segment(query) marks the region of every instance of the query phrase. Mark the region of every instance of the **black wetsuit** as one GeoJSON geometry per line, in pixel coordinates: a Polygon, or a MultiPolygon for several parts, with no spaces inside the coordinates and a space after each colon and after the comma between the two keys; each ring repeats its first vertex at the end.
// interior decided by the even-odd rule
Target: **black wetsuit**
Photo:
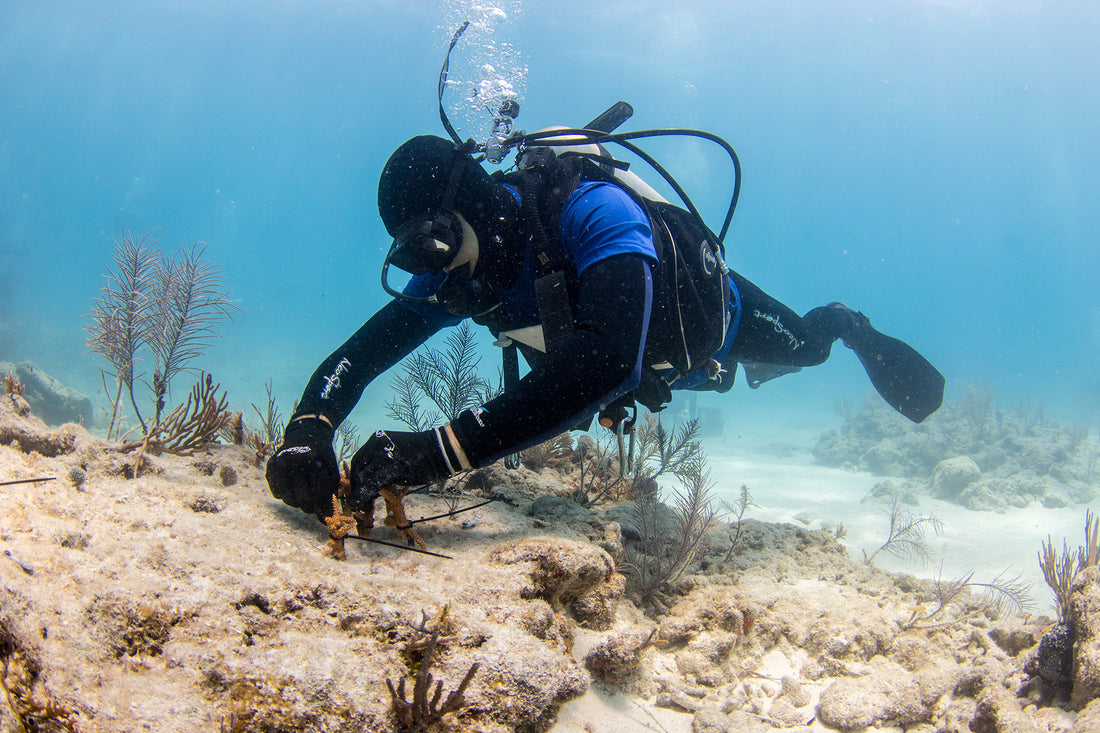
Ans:
{"type": "Polygon", "coordinates": [[[815,308],[802,317],[737,273],[731,273],[740,293],[743,314],[729,355],[738,362],[755,362],[784,366],[806,367],[821,364],[829,357],[832,345],[836,339],[844,337],[851,326],[851,318],[847,310],[826,306],[815,308]]]}
{"type": "MultiPolygon", "coordinates": [[[[643,210],[616,187],[620,199],[609,201],[590,186],[600,203],[583,209],[572,222],[577,238],[605,236],[626,222],[630,227],[621,242],[634,242],[623,249],[586,248],[584,242],[565,247],[581,264],[572,262],[574,331],[560,345],[539,359],[519,383],[480,408],[463,413],[452,424],[473,464],[481,465],[575,427],[618,398],[635,390],[650,366],[663,360],[660,355],[645,353],[653,303],[653,266],[656,262],[648,220],[643,210]],[[644,231],[650,254],[638,245],[639,231],[644,231]],[[591,262],[583,259],[593,251],[605,252],[591,262]]],[[[444,326],[457,321],[396,302],[386,305],[320,365],[307,384],[295,415],[320,414],[337,426],[357,403],[366,385],[404,358],[444,326]]],[[[835,308],[816,308],[803,319],[736,273],[730,273],[731,286],[741,295],[730,307],[741,309],[731,326],[721,360],[727,370],[723,390],[731,385],[736,362],[756,362],[795,367],[815,365],[827,359],[833,340],[844,335],[845,316],[835,308]]],[[[508,280],[492,284],[501,292],[521,290],[531,283],[513,272],[497,275],[508,280]]],[[[703,377],[703,382],[672,384],[674,388],[714,389],[720,381],[703,377]]]]}
{"type": "MultiPolygon", "coordinates": [[[[475,465],[483,465],[500,456],[548,438],[574,425],[585,408],[629,388],[645,333],[651,288],[650,265],[640,255],[621,254],[595,263],[581,274],[574,333],[512,388],[484,405],[478,412],[466,412],[455,421],[468,456],[475,465]]],[[[341,423],[357,402],[367,384],[412,352],[438,330],[419,315],[393,301],[382,308],[318,367],[305,389],[295,415],[322,414],[335,426],[341,423]]]]}

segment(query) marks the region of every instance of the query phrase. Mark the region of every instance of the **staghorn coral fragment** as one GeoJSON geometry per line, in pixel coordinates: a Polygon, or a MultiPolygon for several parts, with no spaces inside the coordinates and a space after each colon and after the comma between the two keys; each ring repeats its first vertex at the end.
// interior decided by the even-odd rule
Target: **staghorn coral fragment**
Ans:
{"type": "Polygon", "coordinates": [[[356,526],[356,520],[353,516],[344,513],[339,499],[335,494],[332,498],[333,504],[333,514],[324,520],[329,532],[329,538],[325,554],[337,560],[346,560],[346,551],[344,539],[356,526]]]}
{"type": "Polygon", "coordinates": [[[19,396],[23,394],[25,389],[24,385],[16,378],[13,372],[9,372],[5,377],[4,382],[4,390],[7,395],[19,396]]]}
{"type": "Polygon", "coordinates": [[[408,487],[398,490],[392,485],[379,490],[385,502],[387,510],[387,515],[383,522],[384,526],[390,526],[395,528],[401,537],[405,539],[409,546],[415,546],[422,550],[427,550],[426,545],[417,533],[412,528],[412,523],[408,521],[403,504],[403,500],[408,491],[408,487]]]}

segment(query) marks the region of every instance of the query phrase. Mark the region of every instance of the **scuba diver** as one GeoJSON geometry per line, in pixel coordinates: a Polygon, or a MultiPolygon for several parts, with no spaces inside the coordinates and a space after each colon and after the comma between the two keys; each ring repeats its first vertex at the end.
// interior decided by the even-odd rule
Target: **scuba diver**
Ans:
{"type": "Polygon", "coordinates": [[[525,355],[531,369],[521,380],[506,360],[504,392],[479,407],[468,409],[446,425],[421,432],[376,431],[351,462],[351,506],[367,508],[385,487],[429,484],[493,461],[583,425],[599,412],[603,425],[621,428],[635,400],[655,412],[669,402],[672,389],[728,391],[741,363],[753,388],[774,376],[825,362],[837,339],[856,352],[878,392],[897,410],[918,423],[942,403],[944,377],[911,347],[874,329],[865,315],[837,302],[818,307],[801,316],[725,265],[716,236],[692,213],[668,203],[644,198],[587,155],[548,154],[536,143],[569,139],[566,133],[533,133],[513,173],[490,175],[473,155],[475,146],[428,135],[408,139],[388,159],[378,182],[378,209],[385,228],[394,239],[382,269],[382,285],[393,298],[316,368],[265,472],[273,494],[288,504],[321,516],[330,513],[340,477],[333,448],[334,431],[357,403],[365,387],[440,330],[470,318],[525,355]],[[388,284],[391,265],[413,275],[401,291],[388,284]]]}
{"type": "Polygon", "coordinates": [[[513,99],[501,102],[487,142],[462,141],[447,117],[443,102],[450,57],[468,22],[455,32],[441,69],[438,88],[440,118],[451,140],[429,135],[414,137],[398,147],[384,166],[378,185],[378,212],[393,241],[381,269],[382,287],[392,298],[316,369],[285,429],[282,443],[269,461],[266,476],[274,497],[323,519],[333,512],[340,479],[333,443],[335,431],[357,403],[367,385],[440,331],[468,318],[489,329],[504,352],[503,392],[440,427],[418,432],[377,430],[353,456],[347,505],[372,517],[375,500],[388,487],[426,485],[487,464],[572,429],[586,429],[594,416],[621,436],[633,427],[638,402],[654,413],[670,403],[672,389],[728,392],[740,363],[753,389],[775,377],[826,361],[836,339],[855,351],[877,391],[894,409],[918,423],[941,406],[944,377],[913,348],[872,328],[866,315],[835,302],[799,315],[726,266],[723,244],[740,192],[740,165],[733,148],[718,136],[698,130],[674,129],[614,132],[634,111],[621,101],[582,128],[547,130],[528,134],[512,126],[520,108],[513,99]],[[729,207],[718,235],[711,231],[680,184],[633,140],[667,135],[691,136],[715,142],[729,154],[736,173],[729,207]],[[606,150],[614,142],[655,169],[685,205],[674,206],[606,150]],[[514,149],[514,171],[488,174],[480,160],[498,164],[514,149]],[[388,282],[391,265],[413,276],[401,290],[388,282]],[[517,352],[522,352],[531,370],[520,379],[517,352]]]}

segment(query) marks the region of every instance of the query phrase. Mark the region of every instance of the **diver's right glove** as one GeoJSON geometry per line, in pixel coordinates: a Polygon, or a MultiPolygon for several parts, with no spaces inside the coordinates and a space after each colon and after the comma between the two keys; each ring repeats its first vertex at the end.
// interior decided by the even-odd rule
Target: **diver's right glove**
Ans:
{"type": "Polygon", "coordinates": [[[451,424],[421,432],[376,431],[356,453],[350,464],[352,505],[361,510],[370,507],[383,488],[394,485],[408,486],[433,483],[455,475],[458,471],[473,468],[451,424]]]}
{"type": "Polygon", "coordinates": [[[332,498],[338,490],[340,477],[333,445],[334,429],[327,421],[313,416],[295,419],[286,428],[282,443],[269,461],[266,471],[266,477],[272,494],[287,504],[322,518],[332,513],[332,498]]]}

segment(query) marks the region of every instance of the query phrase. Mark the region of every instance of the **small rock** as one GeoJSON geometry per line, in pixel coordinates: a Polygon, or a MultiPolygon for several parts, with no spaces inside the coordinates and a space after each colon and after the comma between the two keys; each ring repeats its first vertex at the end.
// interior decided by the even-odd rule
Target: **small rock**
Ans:
{"type": "Polygon", "coordinates": [[[607,580],[589,591],[580,595],[570,604],[569,608],[580,627],[600,631],[610,629],[614,622],[618,603],[625,591],[626,584],[624,576],[619,573],[612,573],[607,580]]]}
{"type": "Polygon", "coordinates": [[[1071,625],[1076,637],[1074,647],[1072,690],[1071,702],[1076,709],[1081,709],[1100,696],[1100,568],[1093,566],[1078,573],[1071,586],[1070,612],[1071,625]]]}
{"type": "Polygon", "coordinates": [[[18,415],[22,417],[26,417],[30,415],[32,411],[30,404],[20,394],[9,394],[7,396],[12,402],[18,415]]]}
{"type": "Polygon", "coordinates": [[[223,509],[222,502],[215,496],[204,494],[192,497],[187,503],[188,508],[197,513],[207,513],[211,514],[218,513],[223,509]]]}
{"type": "Polygon", "coordinates": [[[61,547],[83,550],[87,548],[90,540],[89,535],[79,532],[71,531],[63,534],[56,538],[58,543],[61,547]]]}
{"type": "Polygon", "coordinates": [[[728,733],[732,730],[728,716],[718,711],[717,710],[701,710],[695,713],[692,723],[692,733],[728,733]]]}
{"type": "Polygon", "coordinates": [[[702,675],[709,670],[710,663],[703,654],[697,651],[689,650],[684,650],[675,654],[675,660],[677,668],[681,675],[692,680],[696,680],[702,675]]]}
{"type": "Polygon", "coordinates": [[[560,522],[567,523],[586,520],[591,515],[591,511],[581,506],[569,499],[553,495],[544,495],[536,498],[528,509],[527,514],[545,523],[560,522]]]}
{"type": "Polygon", "coordinates": [[[79,490],[83,490],[82,487],[86,479],[86,474],[83,469],[77,466],[73,466],[67,473],[67,478],[72,485],[79,490]]]}
{"type": "Polygon", "coordinates": [[[805,725],[815,717],[811,709],[800,709],[785,698],[780,698],[773,702],[768,711],[768,718],[782,724],[782,728],[790,728],[805,725]]]}
{"type": "Polygon", "coordinates": [[[208,459],[201,459],[193,462],[192,464],[201,475],[208,476],[212,476],[217,468],[216,462],[208,459]]]}
{"type": "Polygon", "coordinates": [[[729,731],[739,733],[768,733],[774,729],[772,727],[762,722],[758,717],[742,711],[731,711],[727,716],[729,723],[729,731]]]}
{"type": "Polygon", "coordinates": [[[640,667],[644,652],[652,646],[653,635],[640,632],[627,632],[612,636],[592,650],[585,658],[585,664],[597,679],[609,683],[618,683],[631,677],[640,667]]]}
{"type": "Polygon", "coordinates": [[[663,692],[656,697],[655,704],[659,707],[673,709],[679,709],[694,713],[702,709],[703,703],[681,691],[677,691],[663,692]]]}
{"type": "Polygon", "coordinates": [[[866,676],[852,679],[845,678],[835,682],[822,693],[818,710],[818,719],[824,725],[845,730],[885,724],[902,726],[930,720],[934,703],[955,687],[958,674],[957,668],[944,669],[929,667],[916,674],[911,673],[895,663],[887,661],[872,666],[872,673],[866,676]]]}
{"type": "Polygon", "coordinates": [[[1042,504],[1045,508],[1051,509],[1064,508],[1070,505],[1069,500],[1064,496],[1054,492],[1043,497],[1042,504]]]}
{"type": "Polygon", "coordinates": [[[1077,716],[1074,722],[1072,733],[1094,733],[1100,729],[1100,698],[1088,704],[1077,716]]]}
{"type": "Polygon", "coordinates": [[[931,490],[934,497],[953,501],[968,485],[981,478],[981,470],[975,461],[968,456],[960,456],[940,461],[933,470],[930,481],[931,490]]]}
{"type": "Polygon", "coordinates": [[[504,564],[530,563],[529,584],[523,591],[523,597],[545,599],[558,612],[572,601],[590,592],[611,579],[614,572],[614,565],[609,555],[603,550],[588,543],[560,538],[534,538],[508,543],[495,549],[491,554],[492,560],[504,564]]]}
{"type": "Polygon", "coordinates": [[[781,678],[782,689],[781,698],[786,699],[793,707],[798,708],[804,707],[810,704],[812,697],[805,689],[799,680],[792,676],[788,675],[781,678]]]}
{"type": "Polygon", "coordinates": [[[1032,723],[1030,718],[1020,708],[1014,696],[1000,685],[994,682],[986,685],[978,699],[974,717],[969,726],[971,731],[978,733],[1039,733],[1040,729],[1032,723]]]}
{"type": "Polygon", "coordinates": [[[1034,632],[1028,629],[1014,628],[1007,628],[998,626],[990,630],[989,635],[997,645],[1009,655],[1015,657],[1021,652],[1034,646],[1038,641],[1034,632]]]}
{"type": "Polygon", "coordinates": [[[1011,486],[1007,480],[994,478],[976,481],[970,484],[954,498],[958,503],[967,508],[977,511],[1001,511],[1010,506],[1007,496],[1015,495],[1015,487],[1011,486]]]}
{"type": "Polygon", "coordinates": [[[231,466],[223,465],[219,469],[219,479],[223,487],[224,486],[230,486],[236,484],[238,480],[237,472],[231,466]]]}
{"type": "Polygon", "coordinates": [[[618,522],[611,521],[604,525],[604,539],[596,544],[608,552],[617,565],[621,564],[624,557],[623,537],[621,527],[618,522]]]}

